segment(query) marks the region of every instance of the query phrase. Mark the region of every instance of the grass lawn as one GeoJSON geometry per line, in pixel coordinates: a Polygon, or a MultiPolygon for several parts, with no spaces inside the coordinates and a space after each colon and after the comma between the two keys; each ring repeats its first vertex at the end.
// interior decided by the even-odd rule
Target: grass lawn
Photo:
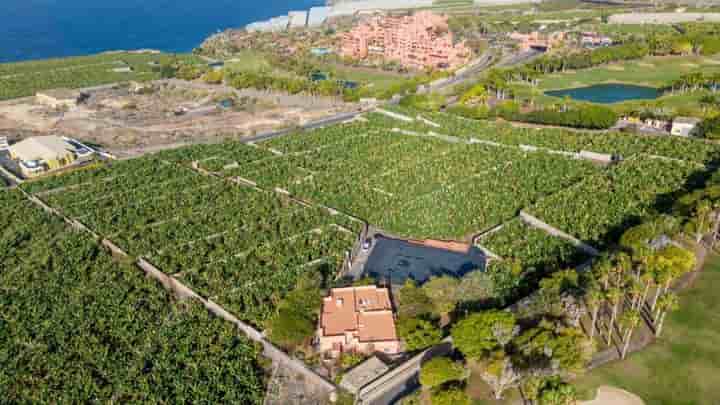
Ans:
{"type": "Polygon", "coordinates": [[[261,52],[250,50],[241,50],[229,60],[237,60],[237,62],[233,61],[228,61],[226,64],[226,68],[235,71],[249,71],[272,70],[272,67],[269,62],[261,52]]]}
{"type": "Polygon", "coordinates": [[[358,83],[371,85],[375,88],[380,89],[385,89],[389,87],[394,83],[404,80],[404,77],[398,74],[388,73],[379,70],[374,71],[359,69],[335,65],[330,68],[335,72],[336,77],[340,79],[358,82],[358,83]]]}
{"type": "Polygon", "coordinates": [[[720,257],[713,257],[693,286],[681,293],[681,305],[678,311],[668,316],[662,338],[654,344],[642,351],[631,355],[626,361],[612,363],[594,370],[574,383],[585,398],[594,397],[596,388],[602,385],[610,385],[622,388],[639,395],[649,405],[720,405],[720,296],[717,292],[717,286],[720,286],[720,257]]]}
{"type": "Polygon", "coordinates": [[[594,68],[564,73],[558,73],[545,76],[540,80],[539,89],[544,90],[551,90],[580,87],[602,83],[615,82],[658,87],[665,85],[687,73],[701,70],[705,73],[710,73],[714,71],[720,71],[720,57],[681,57],[649,57],[636,61],[631,61],[594,68]]]}

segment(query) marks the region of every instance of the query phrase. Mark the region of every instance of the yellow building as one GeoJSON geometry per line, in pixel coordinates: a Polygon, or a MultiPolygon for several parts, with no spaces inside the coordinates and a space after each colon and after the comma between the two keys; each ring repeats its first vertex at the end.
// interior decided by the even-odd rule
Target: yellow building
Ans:
{"type": "Polygon", "coordinates": [[[10,146],[9,150],[11,158],[17,161],[23,176],[28,177],[32,177],[37,176],[47,171],[61,168],[71,164],[77,159],[76,148],[61,137],[55,136],[40,136],[26,139],[10,146]]]}

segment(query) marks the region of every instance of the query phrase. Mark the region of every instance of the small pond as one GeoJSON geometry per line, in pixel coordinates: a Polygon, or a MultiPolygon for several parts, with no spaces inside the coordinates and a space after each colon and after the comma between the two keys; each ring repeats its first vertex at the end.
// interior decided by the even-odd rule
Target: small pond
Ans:
{"type": "Polygon", "coordinates": [[[548,91],[544,93],[547,95],[562,98],[567,96],[574,100],[585,101],[596,103],[607,104],[633,100],[655,99],[659,97],[660,93],[658,89],[651,87],[615,83],[611,84],[600,84],[587,87],[548,91]]]}

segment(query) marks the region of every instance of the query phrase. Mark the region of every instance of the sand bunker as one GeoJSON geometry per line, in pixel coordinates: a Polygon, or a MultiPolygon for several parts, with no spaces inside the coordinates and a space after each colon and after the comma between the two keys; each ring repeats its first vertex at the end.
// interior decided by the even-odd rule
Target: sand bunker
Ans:
{"type": "Polygon", "coordinates": [[[579,403],[582,405],[644,405],[644,401],[636,395],[616,387],[606,386],[602,386],[598,388],[596,399],[589,401],[583,401],[579,403]]]}

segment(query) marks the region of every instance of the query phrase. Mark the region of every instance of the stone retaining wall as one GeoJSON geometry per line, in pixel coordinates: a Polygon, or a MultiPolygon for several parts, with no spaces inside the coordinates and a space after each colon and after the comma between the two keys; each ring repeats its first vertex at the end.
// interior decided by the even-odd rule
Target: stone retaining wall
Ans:
{"type": "Polygon", "coordinates": [[[520,217],[526,224],[544,231],[549,234],[566,240],[578,248],[592,256],[599,256],[600,252],[599,250],[562,231],[523,211],[520,212],[520,217]]]}

